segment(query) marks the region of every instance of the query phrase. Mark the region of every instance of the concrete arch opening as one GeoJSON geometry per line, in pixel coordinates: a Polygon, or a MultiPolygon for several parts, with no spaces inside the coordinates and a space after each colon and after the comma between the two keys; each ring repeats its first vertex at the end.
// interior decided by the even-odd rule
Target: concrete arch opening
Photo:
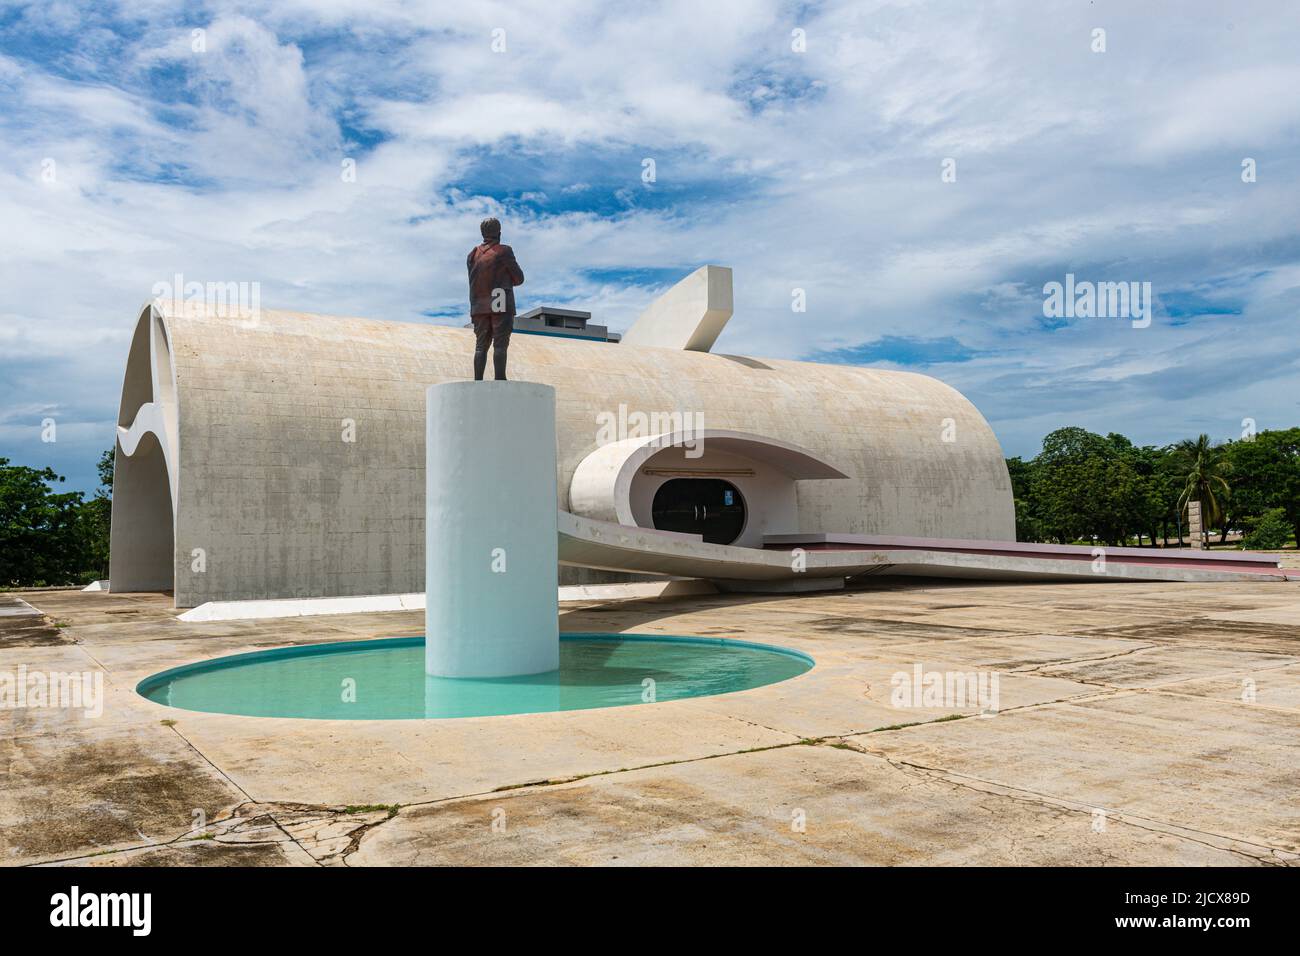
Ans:
{"type": "Polygon", "coordinates": [[[131,455],[123,455],[119,445],[115,458],[111,537],[110,587],[113,592],[149,591],[172,591],[174,583],[174,534],[171,492],[165,455],[157,436],[150,432],[143,435],[131,455]]]}
{"type": "Polygon", "coordinates": [[[175,569],[175,498],[174,451],[177,417],[175,377],[169,340],[161,314],[151,304],[141,312],[130,348],[119,410],[115,450],[110,551],[110,590],[117,592],[173,590],[175,569]]]}

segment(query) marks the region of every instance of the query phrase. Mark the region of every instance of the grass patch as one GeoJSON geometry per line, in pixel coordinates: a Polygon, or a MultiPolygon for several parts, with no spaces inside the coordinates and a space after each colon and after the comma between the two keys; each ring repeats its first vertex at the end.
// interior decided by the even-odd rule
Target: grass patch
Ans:
{"type": "Polygon", "coordinates": [[[875,733],[893,731],[904,729],[909,727],[918,726],[924,722],[919,721],[908,723],[891,725],[874,729],[866,732],[871,733],[875,733]]]}
{"type": "MultiPolygon", "coordinates": [[[[589,774],[561,781],[555,781],[547,779],[537,780],[513,784],[507,784],[494,788],[492,792],[502,792],[532,787],[549,786],[581,779],[585,776],[593,776],[596,774],[589,774]]],[[[623,772],[628,768],[621,768],[618,772],[623,772]]]]}
{"type": "Polygon", "coordinates": [[[900,730],[912,727],[935,723],[952,721],[965,719],[974,715],[956,713],[926,721],[918,721],[881,727],[867,732],[868,733],[875,733],[900,730]]]}

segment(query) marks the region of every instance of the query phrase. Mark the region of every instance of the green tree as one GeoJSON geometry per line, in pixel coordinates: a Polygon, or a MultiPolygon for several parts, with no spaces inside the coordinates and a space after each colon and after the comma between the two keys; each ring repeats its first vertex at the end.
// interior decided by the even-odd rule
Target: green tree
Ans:
{"type": "Polygon", "coordinates": [[[114,463],[114,449],[103,451],[97,464],[100,486],[91,499],[82,503],[82,521],[86,536],[88,567],[84,570],[91,571],[96,579],[108,578],[112,502],[111,498],[114,463]]]}
{"type": "Polygon", "coordinates": [[[1181,510],[1192,500],[1200,501],[1203,537],[1208,537],[1209,528],[1221,527],[1224,520],[1224,504],[1230,491],[1227,477],[1233,469],[1225,446],[1213,443],[1208,435],[1202,434],[1197,439],[1180,441],[1174,447],[1173,452],[1177,466],[1177,473],[1183,478],[1183,486],[1177,504],[1181,510]]]}
{"type": "Polygon", "coordinates": [[[1016,526],[1016,540],[1021,541],[1034,542],[1042,540],[1042,533],[1034,505],[1032,490],[1034,467],[1033,461],[1027,462],[1017,456],[1006,460],[1012,487],[1016,526]]]}
{"type": "Polygon", "coordinates": [[[13,465],[7,458],[0,458],[0,586],[40,586],[82,583],[107,574],[112,460],[110,452],[100,457],[99,468],[101,483],[108,482],[88,501],[81,492],[59,492],[56,487],[66,480],[52,470],[13,465]]]}
{"type": "Polygon", "coordinates": [[[1129,532],[1135,535],[1139,546],[1143,544],[1143,534],[1147,534],[1153,547],[1162,528],[1162,519],[1166,511],[1172,510],[1174,495],[1167,494],[1161,474],[1160,466],[1166,455],[1165,450],[1151,446],[1137,446],[1120,433],[1110,433],[1105,438],[1115,454],[1126,466],[1118,472],[1117,476],[1121,483],[1110,490],[1113,506],[1121,517],[1125,542],[1129,532]]]}
{"type": "Polygon", "coordinates": [[[81,493],[56,493],[53,486],[65,480],[49,468],[38,469],[10,464],[9,459],[0,458],[0,585],[16,586],[67,583],[81,567],[86,551],[80,508],[83,497],[81,493]]]}
{"type": "Polygon", "coordinates": [[[1132,446],[1123,436],[1103,437],[1074,426],[1056,430],[1044,438],[1042,452],[1034,459],[1030,487],[1032,513],[1036,516],[1043,538],[1069,544],[1080,539],[1099,540],[1118,546],[1126,543],[1131,532],[1142,527],[1143,507],[1148,489],[1130,454],[1132,446]]]}
{"type": "Polygon", "coordinates": [[[97,493],[111,498],[111,492],[114,474],[115,454],[115,449],[110,448],[102,452],[96,467],[100,482],[100,487],[97,493]]]}
{"type": "Polygon", "coordinates": [[[1249,530],[1242,542],[1243,547],[1250,550],[1277,550],[1286,546],[1291,528],[1283,508],[1275,508],[1267,511],[1259,517],[1247,519],[1249,530]]]}
{"type": "Polygon", "coordinates": [[[1044,437],[1042,450],[1034,460],[1032,493],[1043,536],[1059,543],[1070,543],[1091,533],[1091,508],[1089,501],[1098,494],[1098,478],[1096,464],[1104,454],[1102,438],[1077,427],[1066,427],[1044,437]]]}
{"type": "Polygon", "coordinates": [[[1178,545],[1182,545],[1181,532],[1184,526],[1180,516],[1178,501],[1183,485],[1183,480],[1179,474],[1179,466],[1170,446],[1153,450],[1153,469],[1150,481],[1150,492],[1158,519],[1162,542],[1168,543],[1171,531],[1179,534],[1178,545]]]}
{"type": "Polygon", "coordinates": [[[1234,521],[1244,525],[1260,518],[1270,509],[1281,508],[1295,535],[1300,539],[1300,428],[1261,431],[1251,440],[1243,440],[1230,443],[1228,453],[1233,469],[1233,487],[1230,508],[1234,521]]]}

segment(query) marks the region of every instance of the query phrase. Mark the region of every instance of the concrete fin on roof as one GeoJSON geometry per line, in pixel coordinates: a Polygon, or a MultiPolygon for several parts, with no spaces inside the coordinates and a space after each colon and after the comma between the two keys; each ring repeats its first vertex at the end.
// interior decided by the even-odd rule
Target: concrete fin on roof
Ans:
{"type": "Polygon", "coordinates": [[[705,265],[693,272],[652,302],[621,338],[624,345],[645,346],[708,352],[733,314],[732,270],[727,266],[705,265]]]}

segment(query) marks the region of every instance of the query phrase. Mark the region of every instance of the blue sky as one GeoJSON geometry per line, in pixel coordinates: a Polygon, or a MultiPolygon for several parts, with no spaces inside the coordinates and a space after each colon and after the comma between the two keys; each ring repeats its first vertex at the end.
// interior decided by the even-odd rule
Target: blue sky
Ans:
{"type": "Polygon", "coordinates": [[[737,354],[857,363],[929,372],[961,389],[988,417],[1008,454],[1033,455],[1044,433],[1070,423],[1155,444],[1202,432],[1233,438],[1249,417],[1261,428],[1300,425],[1300,58],[1300,9],[1272,3],[683,3],[412,4],[379,0],[243,3],[0,3],[0,281],[0,457],[61,470],[74,488],[92,488],[98,450],[109,447],[133,315],[154,284],[179,272],[192,281],[259,281],[263,306],[459,325],[465,253],[484,214],[498,215],[529,276],[519,304],[580,307],[619,330],[676,278],[709,261],[734,268],[736,312],[715,350],[737,354]],[[1041,287],[1068,274],[1090,281],[1151,282],[1158,306],[1148,329],[1120,319],[1046,319],[1041,287]],[[45,418],[57,421],[57,442],[40,441],[45,418]],[[793,290],[803,289],[808,310],[792,312],[793,290]],[[1255,160],[1256,182],[1242,182],[1244,159],[1255,160]],[[339,176],[344,159],[356,162],[355,183],[339,176]],[[941,179],[945,159],[955,160],[956,181],[941,179]],[[654,159],[655,182],[643,182],[644,160],[654,159]]]}

